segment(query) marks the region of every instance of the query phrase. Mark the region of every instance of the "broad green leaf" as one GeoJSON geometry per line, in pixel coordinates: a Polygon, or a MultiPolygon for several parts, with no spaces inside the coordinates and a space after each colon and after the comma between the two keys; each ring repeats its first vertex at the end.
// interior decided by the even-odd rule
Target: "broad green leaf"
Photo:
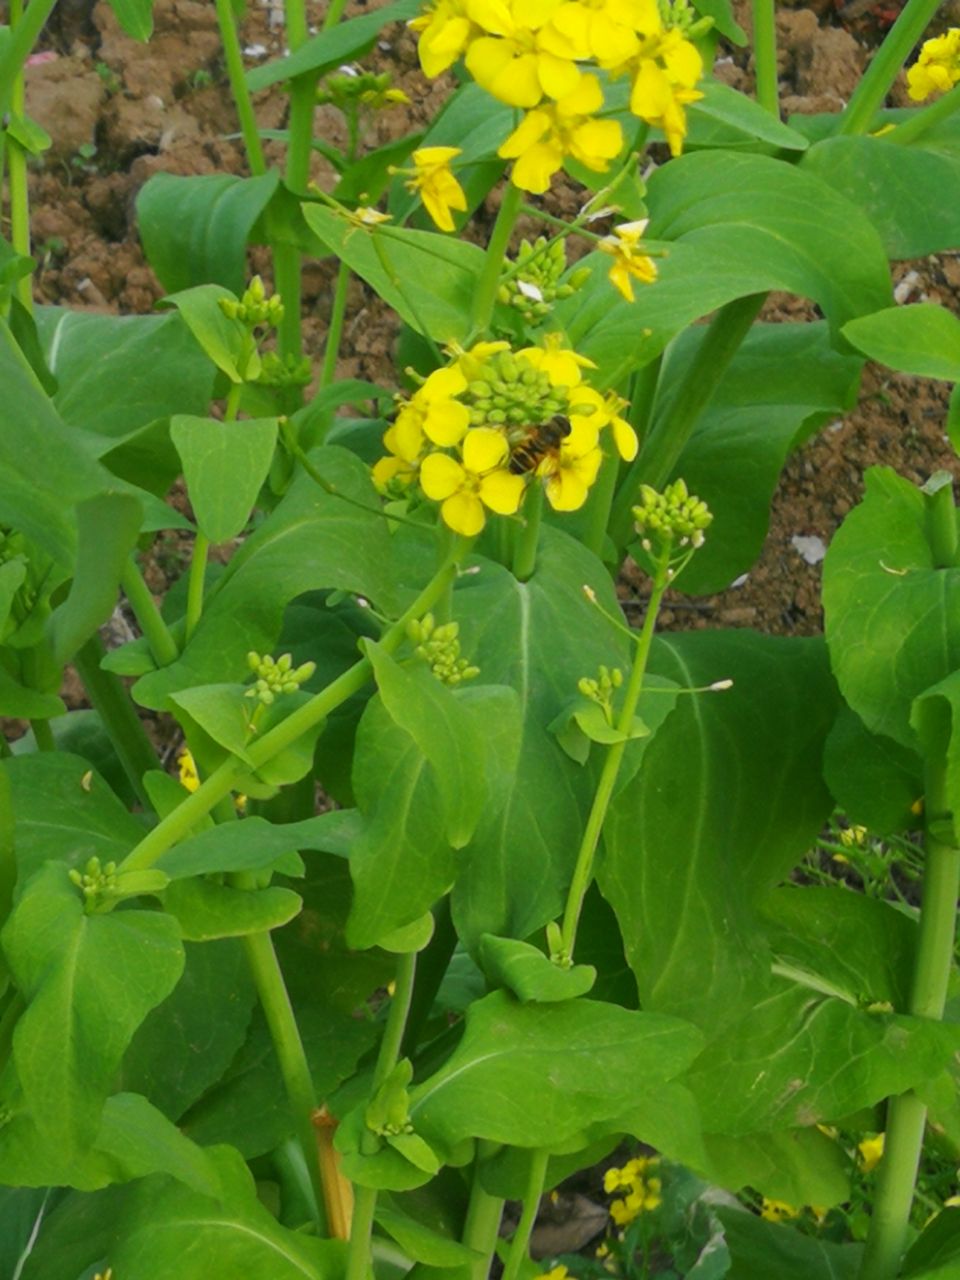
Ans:
{"type": "Polygon", "coordinates": [[[294,77],[309,73],[319,76],[352,60],[370,47],[389,23],[408,20],[416,15],[419,7],[417,0],[397,0],[376,11],[337,25],[307,40],[296,52],[252,70],[247,74],[248,88],[255,91],[294,77]]]}
{"type": "Polygon", "coordinates": [[[82,1152],[96,1137],[102,1107],[126,1047],[149,1011],[169,995],[181,975],[184,959],[177,922],[164,913],[119,909],[105,915],[86,915],[79,891],[70,883],[64,863],[46,863],[28,884],[3,932],[2,941],[8,964],[27,1005],[14,1031],[13,1057],[23,1093],[37,1127],[47,1140],[56,1142],[66,1160],[82,1152]]]}
{"type": "Polygon", "coordinates": [[[301,906],[301,897],[291,890],[278,886],[252,890],[240,889],[203,880],[188,880],[172,881],[164,896],[165,909],[177,919],[184,940],[199,942],[265,932],[286,924],[298,914],[301,906]]]}
{"type": "Polygon", "coordinates": [[[238,320],[228,317],[219,306],[219,301],[233,299],[233,292],[212,282],[169,294],[162,301],[162,305],[175,307],[205,355],[236,385],[255,379],[261,369],[261,362],[245,326],[238,320]]]}
{"type": "Polygon", "coordinates": [[[857,1280],[863,1248],[862,1244],[837,1244],[802,1234],[788,1226],[766,1222],[751,1213],[733,1209],[719,1209],[718,1213],[724,1224],[726,1242],[731,1259],[727,1280],[823,1280],[857,1280]]]}
{"type": "Polygon", "coordinates": [[[806,885],[777,888],[762,905],[769,943],[778,964],[789,967],[792,980],[829,994],[836,994],[859,1006],[886,1001],[895,1008],[907,1007],[917,936],[917,920],[887,902],[839,887],[806,885]]]}
{"type": "Polygon", "coordinates": [[[367,283],[413,329],[441,344],[466,340],[471,328],[471,304],[483,265],[483,254],[478,246],[431,231],[410,230],[397,227],[361,227],[325,207],[314,204],[303,204],[303,214],[308,225],[321,241],[367,283]]]}
{"type": "Polygon", "coordinates": [[[52,402],[65,423],[116,442],[172,413],[203,413],[211,399],[213,372],[179,316],[111,316],[57,306],[37,308],[37,324],[45,358],[59,385],[52,402]]]}
{"type": "MultiPolygon", "coordinates": [[[[952,212],[960,201],[960,157],[941,150],[933,129],[912,144],[904,146],[878,137],[833,136],[815,143],[802,158],[802,170],[815,175],[858,206],[879,232],[889,258],[908,259],[955,248],[956,230],[952,212]]],[[[795,117],[790,123],[802,128],[802,122],[795,117]]],[[[903,119],[913,114],[905,111],[903,119]]]]}
{"type": "Polygon", "coordinates": [[[137,1030],[125,1054],[119,1074],[119,1087],[128,1092],[140,1093],[174,1121],[225,1073],[245,1039],[255,998],[248,964],[240,943],[233,940],[184,945],[186,961],[182,977],[170,995],[150,1013],[137,1030]]]}
{"type": "Polygon", "coordinates": [[[684,1080],[699,1102],[705,1131],[736,1136],[835,1121],[936,1076],[960,1045],[960,1028],[928,1019],[869,1012],[803,987],[778,981],[740,1019],[715,1038],[684,1080]]]}
{"type": "Polygon", "coordinates": [[[827,739],[824,755],[824,777],[838,805],[852,823],[865,826],[874,834],[884,835],[909,830],[918,824],[917,804],[923,795],[922,762],[917,754],[890,738],[871,733],[855,713],[844,704],[827,739]]]}
{"type": "Polygon", "coordinates": [[[0,665],[0,715],[6,717],[36,719],[48,719],[65,714],[66,707],[58,695],[26,688],[20,684],[0,665]]]}
{"type": "Polygon", "coordinates": [[[483,742],[480,723],[470,713],[470,708],[434,676],[423,662],[411,667],[402,667],[373,642],[366,642],[364,650],[372,665],[383,706],[390,716],[413,740],[432,768],[442,808],[446,836],[453,848],[460,849],[469,841],[484,806],[494,804],[496,799],[482,788],[483,742]]]}
{"type": "Polygon", "coordinates": [[[596,979],[596,970],[590,965],[576,965],[567,970],[555,965],[539,948],[517,940],[500,938],[484,933],[479,941],[479,962],[493,985],[507,989],[522,1002],[553,1002],[572,999],[585,994],[592,988],[596,979]]]}
{"type": "Polygon", "coordinates": [[[182,461],[184,477],[197,526],[213,545],[225,542],[241,533],[247,523],[274,456],[278,427],[276,419],[253,419],[231,422],[220,422],[213,419],[178,415],[171,419],[171,436],[182,461]]]}
{"type": "Polygon", "coordinates": [[[113,1235],[115,1222],[132,1189],[128,1183],[124,1186],[112,1186],[92,1194],[77,1192],[61,1193],[57,1203],[48,1209],[31,1253],[25,1264],[21,1280],[49,1280],[56,1276],[68,1277],[72,1280],[92,1274],[105,1256],[113,1235]]]}
{"type": "Polygon", "coordinates": [[[37,1235],[36,1225],[44,1222],[55,1201],[55,1192],[48,1188],[0,1187],[0,1273],[13,1277],[21,1265],[30,1255],[37,1235]]]}
{"type": "Polygon", "coordinates": [[[940,1211],[926,1227],[907,1253],[901,1274],[905,1280],[952,1280],[957,1275],[960,1264],[960,1208],[946,1207],[940,1211]]]}
{"type": "Polygon", "coordinates": [[[751,1005],[769,966],[754,906],[803,856],[833,806],[819,776],[823,741],[834,716],[836,696],[821,641],[769,638],[747,631],[711,631],[661,637],[653,649],[650,669],[688,688],[731,677],[735,684],[725,692],[685,696],[646,749],[640,771],[614,801],[604,829],[605,854],[598,869],[599,886],[616,913],[643,1007],[689,1018],[703,1026],[717,1026],[751,1005]]]}
{"type": "Polygon", "coordinates": [[[171,1180],[151,1179],[141,1184],[129,1202],[129,1208],[118,1223],[115,1239],[107,1258],[115,1274],[126,1280],[157,1280],[176,1275],[178,1280],[209,1280],[212,1275],[242,1276],[247,1280],[335,1280],[342,1273],[345,1246],[339,1242],[321,1240],[283,1228],[258,1200],[253,1179],[239,1155],[225,1147],[209,1152],[209,1159],[221,1176],[222,1191],[218,1198],[206,1197],[171,1180]]]}
{"type": "Polygon", "coordinates": [[[183,1135],[168,1118],[145,1098],[135,1093],[118,1093],[107,1099],[96,1144],[96,1155],[115,1167],[116,1181],[136,1179],[158,1173],[168,1174],[200,1194],[214,1196],[219,1193],[219,1179],[215,1168],[201,1149],[183,1135]]]}
{"type": "Polygon", "coordinates": [[[379,1190],[402,1191],[419,1188],[431,1180],[433,1171],[422,1168],[421,1164],[429,1163],[429,1155],[419,1164],[408,1159],[385,1138],[378,1139],[378,1143],[370,1144],[371,1132],[364,1119],[365,1104],[360,1104],[342,1118],[335,1133],[335,1146],[340,1158],[340,1168],[346,1178],[357,1185],[379,1190]]]}
{"type": "Polygon", "coordinates": [[[411,952],[419,952],[425,949],[433,937],[435,921],[431,912],[427,911],[423,915],[409,923],[380,936],[378,944],[382,949],[392,954],[407,954],[411,952]]]}
{"type": "Polygon", "coordinates": [[[218,284],[240,296],[246,284],[246,244],[254,225],[278,187],[279,177],[275,170],[261,176],[245,178],[222,174],[183,177],[167,173],[154,174],[141,188],[136,201],[138,223],[146,257],[168,293],[208,284],[218,284]]]}
{"type": "Polygon", "coordinates": [[[745,32],[735,19],[730,0],[694,0],[693,7],[699,14],[713,18],[715,29],[728,40],[735,45],[742,46],[748,44],[748,38],[745,32]]]}
{"type": "Polygon", "coordinates": [[[848,322],[843,329],[844,336],[856,347],[873,360],[902,372],[960,383],[960,321],[949,310],[935,303],[918,303],[890,308],[848,322]]]}
{"type": "Polygon", "coordinates": [[[137,40],[148,41],[153,31],[153,18],[152,14],[153,0],[108,0],[110,6],[126,34],[137,40]]]}
{"type": "Polygon", "coordinates": [[[787,151],[805,151],[809,145],[808,138],[783,123],[756,101],[721,82],[706,78],[699,87],[703,96],[688,107],[691,134],[699,117],[720,123],[741,136],[756,139],[787,151]]]}
{"type": "Polygon", "coordinates": [[[464,1035],[451,1056],[435,1074],[411,1090],[410,1117],[416,1130],[429,1142],[436,1139],[449,1147],[470,1136],[529,1147],[551,1146],[576,1131],[627,1110],[636,1091],[679,1074],[698,1051],[700,1034],[686,1022],[656,1014],[635,1012],[584,999],[552,1004],[521,1004],[505,992],[494,992],[469,1008],[464,1035]],[[536,1109],[528,1105],[531,1097],[538,1099],[536,1109]]]}
{"type": "MultiPolygon", "coordinates": [[[[363,595],[389,614],[395,609],[392,545],[385,520],[376,514],[381,503],[364,464],[343,449],[321,447],[310,457],[340,493],[327,493],[305,475],[299,476],[278,506],[244,542],[210,592],[198,627],[179,662],[143,677],[135,687],[135,696],[142,705],[160,708],[169,692],[217,681],[248,678],[247,652],[270,653],[278,636],[285,607],[298,596],[315,589],[332,588],[363,595]]],[[[304,657],[321,657],[311,652],[304,657]]]]}
{"type": "Polygon", "coordinates": [[[478,1260],[481,1255],[454,1239],[442,1235],[428,1228],[413,1218],[382,1202],[378,1202],[375,1217],[375,1223],[394,1239],[411,1259],[437,1267],[447,1267],[460,1265],[478,1260]]]}
{"type": "Polygon", "coordinates": [[[142,505],[129,493],[105,493],[78,504],[76,515],[78,532],[77,558],[70,590],[65,600],[53,612],[49,624],[55,662],[64,665],[111,615],[117,603],[120,578],[141,527],[142,505]]]}
{"type": "MultiPolygon", "coordinates": [[[[334,814],[330,813],[295,823],[272,823],[259,816],[249,817],[238,823],[216,826],[176,845],[159,858],[156,865],[174,879],[209,873],[258,870],[277,864],[280,859],[298,849],[321,849],[334,852],[327,834],[334,814]]],[[[286,874],[297,874],[296,867],[285,866],[276,868],[286,874]]]]}
{"type": "Polygon", "coordinates": [[[815,300],[836,332],[848,319],[891,305],[891,287],[887,261],[875,230],[855,207],[818,179],[780,161],[760,156],[702,152],[685,155],[654,172],[648,190],[651,242],[665,241],[670,256],[659,262],[659,280],[639,290],[633,304],[618,299],[608,280],[609,260],[602,254],[585,260],[595,273],[586,287],[557,308],[557,316],[577,350],[601,364],[601,384],[615,386],[629,370],[649,362],[678,333],[696,319],[737,298],[774,289],[786,290],[815,300]]]}
{"type": "Polygon", "coordinates": [[[250,742],[249,715],[252,710],[252,702],[245,697],[245,686],[239,683],[194,686],[171,694],[170,699],[174,706],[187,714],[187,733],[191,723],[196,725],[217,744],[243,761],[248,761],[247,750],[250,742]]]}
{"type": "Polygon", "coordinates": [[[867,471],[865,500],[850,513],[833,539],[825,560],[823,595],[826,635],[834,673],[845,699],[870,730],[915,751],[918,742],[909,720],[914,698],[960,667],[960,569],[937,569],[926,531],[924,497],[916,487],[887,468],[873,467],[867,471]]]}
{"type": "Polygon", "coordinates": [[[60,859],[67,868],[83,865],[95,854],[103,862],[120,861],[143,836],[144,828],[124,807],[86,759],[60,752],[25,755],[5,760],[0,766],[10,781],[15,822],[15,845],[20,882],[23,886],[49,859],[60,859]]]}
{"type": "Polygon", "coordinates": [[[719,1134],[707,1135],[704,1140],[708,1161],[702,1171],[714,1182],[736,1192],[748,1186],[768,1197],[796,1206],[811,1205],[830,1207],[849,1200],[851,1163],[842,1146],[815,1127],[785,1130],[766,1134],[740,1135],[734,1138],[719,1134]]]}

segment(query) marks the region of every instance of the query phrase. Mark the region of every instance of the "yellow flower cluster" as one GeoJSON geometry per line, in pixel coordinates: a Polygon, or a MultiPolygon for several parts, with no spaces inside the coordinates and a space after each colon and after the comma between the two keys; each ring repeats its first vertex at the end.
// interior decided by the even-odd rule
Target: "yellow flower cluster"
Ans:
{"type": "Polygon", "coordinates": [[[518,512],[528,485],[541,479],[549,502],[558,511],[574,511],[583,505],[602,463],[601,431],[608,427],[618,453],[628,461],[637,454],[637,434],[622,415],[626,402],[611,393],[605,397],[583,381],[583,370],[593,363],[562,345],[561,335],[549,335],[544,345],[513,352],[505,341],[482,342],[469,351],[455,350],[449,364],[431,373],[409,399],[402,402],[383,439],[388,454],[373,467],[374,482],[384,494],[405,494],[416,481],[426,498],[440,503],[441,517],[448,527],[466,537],[476,536],[484,527],[488,513],[510,516],[518,512]]]}
{"type": "Polygon", "coordinates": [[[656,1172],[659,1167],[659,1157],[639,1157],[629,1161],[624,1167],[608,1169],[604,1176],[604,1190],[609,1194],[625,1191],[623,1198],[614,1200],[610,1206],[610,1215],[617,1226],[622,1228],[628,1225],[644,1212],[654,1211],[661,1203],[661,1181],[656,1172]]]}
{"type": "Polygon", "coordinates": [[[664,132],[673,155],[681,153],[686,130],[685,106],[703,96],[695,87],[703,72],[702,57],[688,34],[692,19],[686,0],[431,0],[427,11],[409,24],[419,33],[419,58],[425,74],[436,77],[462,57],[472,78],[501,103],[525,110],[524,118],[499,149],[500,157],[515,161],[511,181],[523,190],[542,193],[568,157],[594,171],[604,173],[623,147],[622,129],[616,120],[599,118],[605,104],[601,80],[591,70],[630,80],[630,113],[664,132]]]}
{"type": "Polygon", "coordinates": [[[945,93],[960,81],[960,28],[952,28],[943,35],[929,39],[922,45],[918,61],[906,72],[910,99],[921,102],[935,93],[945,93]]]}

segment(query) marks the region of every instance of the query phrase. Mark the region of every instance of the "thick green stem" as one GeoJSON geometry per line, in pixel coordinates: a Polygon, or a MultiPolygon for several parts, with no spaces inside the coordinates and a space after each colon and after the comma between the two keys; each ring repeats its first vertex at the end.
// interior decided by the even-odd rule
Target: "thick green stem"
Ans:
{"type": "Polygon", "coordinates": [[[516,579],[521,582],[527,582],[535,570],[543,512],[544,492],[542,485],[535,476],[529,486],[523,505],[523,524],[518,528],[514,548],[513,569],[516,579]]]}
{"type": "Polygon", "coordinates": [[[469,1267],[469,1280],[488,1280],[491,1262],[496,1246],[505,1201],[487,1192],[482,1185],[480,1170],[482,1160],[497,1146],[486,1141],[480,1141],[477,1148],[470,1196],[462,1240],[465,1245],[477,1252],[479,1256],[469,1267]]]}
{"type": "Polygon", "coordinates": [[[241,47],[232,0],[214,0],[230,87],[241,129],[251,175],[258,176],[268,172],[250,95],[247,87],[241,47]]]}
{"type": "Polygon", "coordinates": [[[342,335],[350,276],[350,268],[342,260],[339,265],[324,351],[320,385],[324,387],[330,385],[334,380],[342,335]]]}
{"type": "Polygon", "coordinates": [[[474,298],[473,314],[472,319],[475,332],[479,333],[486,330],[492,317],[500,276],[511,234],[523,200],[523,192],[510,181],[506,186],[487,249],[484,265],[474,298]]]}
{"type": "MultiPolygon", "coordinates": [[[[219,766],[202,784],[140,841],[121,865],[126,870],[152,866],[161,855],[180,840],[233,789],[238,778],[243,774],[259,768],[306,733],[365,685],[373,674],[369,659],[362,659],[289,716],[250,745],[247,754],[247,764],[233,756],[219,766]]],[[[456,563],[464,552],[464,544],[459,542],[450,557],[406,611],[381,639],[380,644],[388,653],[394,651],[405,638],[407,624],[428,611],[456,573],[456,563]]]]}
{"type": "Polygon", "coordinates": [[[152,656],[158,666],[165,666],[175,661],[179,655],[178,647],[161,614],[132,554],[121,576],[121,586],[146,640],[152,656]]]}
{"type": "Polygon", "coordinates": [[[313,1122],[313,1115],[317,1108],[317,1100],[305,1052],[283,977],[269,933],[265,932],[245,936],[242,941],[279,1062],[285,1089],[295,1120],[297,1136],[302,1147],[313,1187],[318,1228],[322,1231],[326,1224],[323,1208],[327,1200],[318,1158],[317,1137],[313,1122]]]}
{"type": "Polygon", "coordinates": [[[775,0],[752,0],[753,26],[753,46],[756,80],[756,94],[758,103],[779,119],[779,105],[776,28],[775,21],[775,0]]]}
{"type": "MultiPolygon", "coordinates": [[[[8,157],[8,187],[10,211],[11,246],[18,254],[29,258],[31,249],[30,235],[27,154],[19,142],[7,134],[5,140],[8,157]]],[[[25,107],[25,89],[22,65],[17,72],[12,85],[10,101],[13,113],[22,117],[25,107]]],[[[28,311],[32,311],[32,276],[26,275],[16,281],[15,290],[19,300],[28,311]]],[[[22,0],[11,0],[9,8],[10,25],[14,33],[24,22],[22,0]]]]}
{"type": "Polygon", "coordinates": [[[75,654],[74,663],[93,708],[97,711],[124,770],[138,798],[148,811],[153,812],[153,806],[143,782],[144,774],[158,767],[157,756],[127,691],[118,676],[101,668],[104,650],[98,636],[94,636],[75,654]]]}
{"type": "Polygon", "coordinates": [[[11,31],[0,58],[0,114],[13,102],[14,81],[20,73],[55,5],[57,0],[32,0],[18,22],[14,16],[14,5],[10,6],[11,31]]]}
{"type": "MultiPolygon", "coordinates": [[[[933,834],[946,815],[945,772],[942,763],[928,779],[925,801],[928,815],[925,872],[918,940],[909,1010],[913,1016],[942,1020],[953,957],[958,893],[960,889],[960,848],[943,842],[933,834]]],[[[876,1199],[859,1275],[860,1280],[896,1280],[905,1246],[925,1128],[926,1106],[913,1092],[893,1098],[889,1104],[884,1153],[880,1166],[876,1199]]]]}
{"type": "Polygon", "coordinates": [[[960,109],[960,83],[948,92],[925,108],[916,111],[907,119],[883,136],[884,141],[903,145],[911,143],[934,126],[949,118],[960,109]]]}
{"type": "Polygon", "coordinates": [[[206,570],[210,546],[209,542],[205,535],[198,531],[195,536],[189,573],[185,626],[185,642],[189,642],[199,622],[202,612],[204,596],[206,570]]]}
{"type": "Polygon", "coordinates": [[[670,400],[662,415],[658,414],[639,454],[622,481],[613,505],[610,530],[614,542],[619,548],[627,542],[631,521],[631,510],[642,482],[660,489],[668,479],[696,425],[763,305],[766,295],[760,294],[739,299],[722,308],[711,322],[694,358],[684,372],[682,384],[670,400]]]}
{"type": "Polygon", "coordinates": [[[906,4],[860,81],[841,117],[837,130],[837,134],[862,134],[869,130],[900,70],[940,6],[940,0],[907,0],[906,4]]]}
{"type": "Polygon", "coordinates": [[[524,1196],[522,1214],[515,1233],[512,1239],[507,1259],[503,1271],[502,1280],[518,1280],[524,1265],[528,1260],[529,1243],[543,1193],[549,1156],[546,1150],[536,1150],[532,1153],[530,1172],[524,1196]]]}
{"type": "Polygon", "coordinates": [[[43,752],[50,752],[56,750],[55,738],[48,720],[35,719],[30,721],[31,728],[38,751],[43,752]]]}
{"type": "MultiPolygon", "coordinates": [[[[578,925],[584,900],[592,880],[596,851],[627,744],[626,740],[614,744],[608,749],[582,839],[568,895],[561,931],[561,945],[564,956],[572,960],[578,925]]],[[[616,727],[625,734],[630,731],[641,693],[657,618],[664,594],[669,584],[668,572],[669,550],[668,545],[659,564],[636,650],[634,661],[616,727]]]]}
{"type": "MultiPolygon", "coordinates": [[[[371,1084],[371,1095],[375,1095],[390,1075],[397,1063],[412,996],[416,966],[416,952],[402,954],[398,959],[394,990],[371,1084]]],[[[352,1220],[345,1280],[365,1280],[371,1269],[372,1257],[371,1245],[372,1231],[377,1199],[376,1188],[358,1187],[352,1220]]],[[[371,1132],[363,1135],[370,1138],[375,1150],[379,1142],[371,1132]]]]}

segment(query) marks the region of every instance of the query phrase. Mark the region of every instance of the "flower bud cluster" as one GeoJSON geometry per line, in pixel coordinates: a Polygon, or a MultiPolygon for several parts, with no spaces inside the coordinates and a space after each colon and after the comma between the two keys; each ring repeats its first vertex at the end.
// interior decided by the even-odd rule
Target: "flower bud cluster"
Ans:
{"type": "Polygon", "coordinates": [[[650,550],[654,539],[696,549],[704,544],[704,531],[714,519],[704,502],[689,493],[683,479],[677,479],[660,493],[648,485],[641,485],[641,503],[632,509],[637,531],[642,537],[645,550],[650,550]]]}
{"type": "Polygon", "coordinates": [[[246,691],[245,696],[258,699],[263,705],[271,705],[279,695],[294,693],[312,676],[316,669],[316,662],[309,661],[293,669],[291,656],[288,652],[275,659],[269,655],[261,656],[252,650],[247,656],[248,665],[256,677],[255,683],[246,691]]]}
{"type": "Polygon", "coordinates": [[[281,322],[284,312],[283,304],[279,295],[275,294],[268,298],[261,278],[258,274],[252,278],[249,285],[239,300],[231,298],[220,298],[219,305],[226,318],[237,320],[251,330],[262,327],[274,328],[281,322]]]}
{"type": "Polygon", "coordinates": [[[597,679],[584,676],[578,682],[578,689],[581,695],[600,706],[609,722],[612,723],[614,691],[623,685],[623,672],[618,668],[609,669],[604,665],[599,665],[597,679]]]}
{"type": "Polygon", "coordinates": [[[411,620],[407,627],[408,638],[414,643],[417,656],[427,662],[434,677],[449,686],[454,687],[479,675],[480,669],[460,656],[459,623],[451,622],[437,626],[432,614],[428,613],[420,620],[411,620]]]}
{"type": "Polygon", "coordinates": [[[312,376],[311,364],[308,357],[298,357],[294,352],[289,352],[283,357],[273,351],[262,355],[260,373],[256,380],[259,384],[274,387],[307,386],[312,376]]]}
{"type": "Polygon", "coordinates": [[[461,398],[468,404],[471,426],[519,426],[546,421],[567,409],[568,395],[565,388],[552,385],[548,370],[536,368],[510,351],[502,351],[491,356],[481,375],[469,382],[461,398]]]}
{"type": "Polygon", "coordinates": [[[316,99],[318,105],[331,104],[346,112],[357,104],[377,110],[392,105],[409,103],[409,98],[402,90],[392,87],[392,76],[388,73],[377,74],[349,65],[340,67],[338,72],[326,78],[317,90],[316,99]]]}
{"type": "Polygon", "coordinates": [[[568,282],[560,282],[566,267],[565,242],[559,238],[548,245],[546,238],[540,236],[534,243],[526,239],[521,243],[516,260],[519,269],[516,275],[501,283],[498,292],[500,302],[513,308],[530,324],[535,324],[549,315],[555,302],[570,297],[581,288],[590,275],[589,269],[582,268],[575,271],[568,282]]]}
{"type": "Polygon", "coordinates": [[[100,860],[96,855],[88,860],[83,871],[72,869],[68,873],[71,882],[80,889],[85,899],[89,901],[117,893],[117,864],[111,861],[102,866],[100,860]]]}

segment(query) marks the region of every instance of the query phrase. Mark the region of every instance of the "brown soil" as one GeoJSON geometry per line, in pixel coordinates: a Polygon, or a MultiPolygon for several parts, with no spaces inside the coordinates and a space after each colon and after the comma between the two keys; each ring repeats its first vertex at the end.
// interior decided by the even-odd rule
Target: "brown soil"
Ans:
{"type": "MultiPolygon", "coordinates": [[[[36,289],[39,300],[101,310],[147,312],[163,292],[143,257],[136,234],[134,199],[145,180],[158,170],[181,174],[245,171],[219,49],[214,8],[197,0],[157,0],[155,37],[143,46],[124,36],[106,4],[61,0],[57,26],[47,33],[46,49],[56,57],[28,68],[28,110],[50,131],[55,145],[33,174],[31,193],[35,251],[41,263],[36,289]]],[[[714,598],[681,602],[663,618],[667,626],[753,626],[774,633],[814,633],[820,630],[820,564],[809,564],[790,539],[814,536],[825,544],[861,492],[864,468],[882,461],[920,482],[939,466],[958,467],[943,431],[946,403],[944,384],[867,369],[857,409],[792,456],[773,503],[770,534],[763,556],[742,584],[714,598]]],[[[898,4],[853,0],[839,11],[835,0],[786,1],[778,16],[783,102],[788,112],[836,111],[848,97],[878,38],[900,10],[898,4]]],[[[413,37],[404,28],[393,27],[379,44],[372,64],[393,72],[396,83],[409,91],[413,105],[377,114],[366,142],[374,147],[433,117],[450,87],[443,80],[428,85],[418,71],[413,37]]],[[[393,318],[361,282],[352,282],[340,374],[393,384],[393,318]]],[[[960,261],[955,254],[898,266],[903,299],[940,301],[955,308],[960,297],[960,261]]],[[[305,340],[312,355],[321,350],[332,294],[333,263],[308,263],[305,273],[305,340]]],[[[241,36],[250,66],[279,54],[282,43],[281,9],[270,0],[250,7],[241,36]]],[[[719,59],[718,74],[738,89],[750,89],[754,78],[748,54],[731,48],[719,59]]],[[[282,128],[287,106],[282,92],[259,94],[256,110],[262,127],[282,128]]],[[[341,116],[326,106],[317,110],[317,132],[341,142],[341,116]]],[[[785,298],[770,301],[764,318],[802,318],[804,304],[785,298]]],[[[318,155],[313,176],[324,187],[332,186],[333,172],[318,155]]],[[[577,200],[569,188],[553,195],[558,213],[577,200]]],[[[738,19],[749,28],[750,0],[735,0],[738,19]]],[[[266,253],[253,250],[254,268],[267,269],[266,253]]],[[[347,15],[379,4],[355,0],[347,15]]],[[[309,16],[318,25],[325,6],[313,4],[309,16]]],[[[494,195],[481,219],[496,211],[494,195]]],[[[942,21],[958,20],[958,13],[946,12],[942,21]]]]}

